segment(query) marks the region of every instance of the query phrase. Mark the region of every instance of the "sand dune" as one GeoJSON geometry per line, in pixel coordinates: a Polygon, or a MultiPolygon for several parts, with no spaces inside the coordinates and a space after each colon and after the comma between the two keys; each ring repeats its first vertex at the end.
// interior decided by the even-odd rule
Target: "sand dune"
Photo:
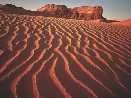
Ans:
{"type": "Polygon", "coordinates": [[[3,98],[61,98],[131,98],[131,25],[122,25],[111,23],[107,23],[95,21],[88,21],[81,20],[60,18],[54,17],[49,17],[28,15],[20,14],[22,15],[12,14],[2,14],[0,18],[0,97],[3,98]]]}
{"type": "Polygon", "coordinates": [[[131,25],[131,19],[127,19],[129,20],[124,20],[119,22],[115,22],[114,24],[118,24],[125,25],[131,25]]]}

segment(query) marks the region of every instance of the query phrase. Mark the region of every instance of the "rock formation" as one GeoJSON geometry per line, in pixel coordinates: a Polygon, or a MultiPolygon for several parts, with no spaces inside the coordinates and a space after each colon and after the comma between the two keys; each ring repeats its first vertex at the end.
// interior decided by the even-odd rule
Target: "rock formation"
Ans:
{"type": "Polygon", "coordinates": [[[71,8],[67,8],[67,6],[63,5],[48,4],[47,5],[43,6],[45,7],[39,8],[36,10],[44,13],[48,13],[61,16],[65,17],[69,17],[74,18],[87,20],[102,19],[106,19],[102,16],[103,10],[104,9],[100,6],[86,6],[76,7],[72,9],[71,8]]]}
{"type": "Polygon", "coordinates": [[[15,5],[11,4],[7,4],[3,5],[5,4],[0,4],[0,15],[5,13],[10,14],[15,14],[24,15],[37,16],[51,17],[56,17],[56,15],[50,14],[46,14],[42,12],[35,11],[27,10],[22,7],[18,7],[15,5]]]}
{"type": "Polygon", "coordinates": [[[3,9],[19,9],[24,10],[24,8],[22,7],[18,7],[14,5],[10,4],[4,4],[6,5],[0,4],[0,8],[3,9]]]}
{"type": "Polygon", "coordinates": [[[4,12],[11,13],[13,12],[14,14],[16,12],[21,13],[21,11],[26,10],[22,7],[18,7],[14,5],[10,4],[5,4],[7,5],[0,4],[0,12],[3,13],[3,12],[6,13],[4,12]]]}
{"type": "Polygon", "coordinates": [[[5,7],[12,8],[23,9],[25,8],[22,7],[18,7],[14,5],[10,4],[6,4],[5,7]]]}

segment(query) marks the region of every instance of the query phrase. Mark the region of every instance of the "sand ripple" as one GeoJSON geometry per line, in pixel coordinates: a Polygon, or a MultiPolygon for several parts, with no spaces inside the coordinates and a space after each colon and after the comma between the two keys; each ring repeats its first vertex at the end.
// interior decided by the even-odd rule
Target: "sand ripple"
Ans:
{"type": "Polygon", "coordinates": [[[125,25],[101,23],[92,22],[88,22],[81,20],[58,18],[51,17],[33,16],[24,15],[6,14],[1,15],[0,30],[0,96],[3,98],[34,98],[32,97],[40,98],[106,98],[131,98],[131,26],[125,25]]]}

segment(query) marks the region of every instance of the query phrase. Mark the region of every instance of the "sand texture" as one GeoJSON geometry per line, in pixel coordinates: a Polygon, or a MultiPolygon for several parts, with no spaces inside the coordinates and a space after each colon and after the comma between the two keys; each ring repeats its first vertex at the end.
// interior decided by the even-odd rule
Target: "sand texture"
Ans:
{"type": "Polygon", "coordinates": [[[131,19],[127,19],[129,20],[125,20],[118,22],[114,22],[114,24],[118,24],[125,25],[130,25],[131,27],[131,19]]]}
{"type": "Polygon", "coordinates": [[[0,19],[0,98],[131,98],[131,25],[123,25],[100,22],[89,22],[82,20],[68,19],[51,17],[35,16],[24,15],[10,14],[1,14],[0,19]]]}

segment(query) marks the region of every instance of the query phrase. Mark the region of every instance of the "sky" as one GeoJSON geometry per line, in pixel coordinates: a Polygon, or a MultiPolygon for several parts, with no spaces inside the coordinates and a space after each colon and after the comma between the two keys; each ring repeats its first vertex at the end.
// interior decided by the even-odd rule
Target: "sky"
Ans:
{"type": "Polygon", "coordinates": [[[106,19],[111,20],[120,20],[120,21],[122,20],[131,19],[131,0],[0,0],[0,4],[11,4],[15,5],[19,7],[22,7],[28,10],[36,11],[38,7],[39,8],[40,8],[47,4],[52,4],[65,5],[69,8],[72,8],[82,6],[93,6],[97,5],[102,6],[103,10],[103,15],[106,19]]]}

